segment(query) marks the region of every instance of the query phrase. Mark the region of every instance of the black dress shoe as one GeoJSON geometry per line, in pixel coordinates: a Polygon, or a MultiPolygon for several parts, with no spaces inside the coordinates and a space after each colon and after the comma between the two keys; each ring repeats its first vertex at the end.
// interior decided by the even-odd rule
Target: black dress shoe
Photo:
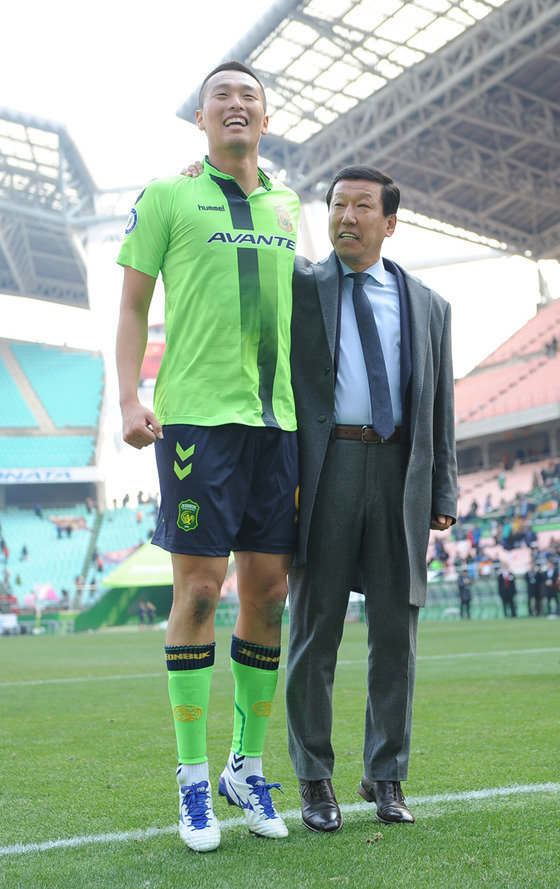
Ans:
{"type": "Polygon", "coordinates": [[[339,830],[342,825],[342,817],[340,809],[336,800],[334,790],[330,779],[310,781],[299,779],[303,822],[311,831],[332,832],[339,830]]]}
{"type": "Polygon", "coordinates": [[[357,792],[368,802],[375,802],[377,806],[376,818],[383,823],[414,823],[415,819],[406,804],[399,781],[371,781],[363,776],[357,792]]]}

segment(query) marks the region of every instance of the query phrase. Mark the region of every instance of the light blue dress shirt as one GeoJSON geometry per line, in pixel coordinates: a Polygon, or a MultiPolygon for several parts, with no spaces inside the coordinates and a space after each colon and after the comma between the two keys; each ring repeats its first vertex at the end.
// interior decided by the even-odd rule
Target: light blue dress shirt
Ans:
{"type": "MultiPolygon", "coordinates": [[[[372,425],[372,419],[368,377],[352,299],[354,279],[348,276],[354,271],[340,260],[343,275],[341,300],[340,345],[337,378],[335,390],[335,423],[346,425],[372,425]]],[[[370,276],[365,285],[365,292],[371,304],[378,330],[387,371],[395,426],[402,426],[402,413],[400,379],[400,359],[401,343],[399,298],[396,277],[386,270],[381,259],[365,271],[370,276]]]]}

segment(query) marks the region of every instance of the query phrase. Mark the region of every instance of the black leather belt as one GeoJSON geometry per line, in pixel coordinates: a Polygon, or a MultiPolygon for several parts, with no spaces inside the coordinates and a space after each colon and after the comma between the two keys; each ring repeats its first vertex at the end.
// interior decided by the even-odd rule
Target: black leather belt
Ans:
{"type": "Polygon", "coordinates": [[[401,442],[401,428],[397,427],[392,435],[387,439],[382,438],[371,426],[347,425],[334,425],[333,430],[334,438],[337,439],[377,443],[397,443],[401,442]]]}

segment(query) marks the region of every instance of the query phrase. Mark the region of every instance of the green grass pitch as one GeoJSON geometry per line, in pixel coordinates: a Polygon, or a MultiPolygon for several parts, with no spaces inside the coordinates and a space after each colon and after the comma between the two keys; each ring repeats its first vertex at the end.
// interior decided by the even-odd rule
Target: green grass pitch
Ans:
{"type": "MultiPolygon", "coordinates": [[[[286,749],[282,670],[264,758],[268,780],[282,782],[284,794],[275,796],[279,811],[286,813],[290,835],[286,840],[268,841],[249,835],[240,812],[216,796],[216,811],[224,826],[220,850],[204,855],[193,854],[178,839],[174,741],[163,661],[163,632],[157,631],[0,638],[0,888],[5,889],[148,889],[326,889],[340,887],[387,889],[498,889],[552,889],[560,884],[560,832],[557,825],[560,796],[560,620],[421,622],[410,776],[403,789],[417,819],[415,826],[381,826],[374,818],[375,806],[365,804],[355,792],[361,775],[366,652],[364,624],[348,624],[340,651],[334,702],[335,788],[344,813],[344,828],[333,836],[309,833],[299,819],[299,794],[286,749]]],[[[232,681],[229,669],[229,630],[219,630],[208,731],[211,780],[215,788],[229,749],[232,721],[232,681]]]]}

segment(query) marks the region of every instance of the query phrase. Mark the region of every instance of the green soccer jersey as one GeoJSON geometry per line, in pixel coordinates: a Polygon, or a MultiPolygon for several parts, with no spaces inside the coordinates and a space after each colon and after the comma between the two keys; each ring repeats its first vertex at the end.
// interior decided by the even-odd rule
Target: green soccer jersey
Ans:
{"type": "Polygon", "coordinates": [[[292,190],[269,179],[259,170],[260,186],[247,197],[234,179],[213,167],[205,158],[203,174],[196,178],[176,176],[151,182],[138,198],[127,223],[126,234],[117,262],[156,278],[161,270],[165,291],[166,347],[154,392],[154,411],[162,424],[182,423],[207,426],[234,423],[256,426],[274,426],[291,432],[297,427],[290,376],[291,286],[299,208],[299,199],[292,190]]]}

